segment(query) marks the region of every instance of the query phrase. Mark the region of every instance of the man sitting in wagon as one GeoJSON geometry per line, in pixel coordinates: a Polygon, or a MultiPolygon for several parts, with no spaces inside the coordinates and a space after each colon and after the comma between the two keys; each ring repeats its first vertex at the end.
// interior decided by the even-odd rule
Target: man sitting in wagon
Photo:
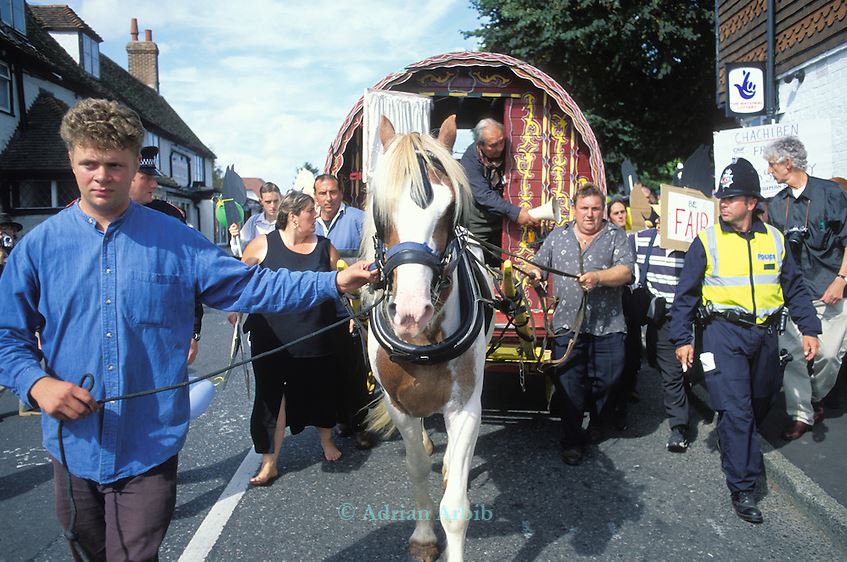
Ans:
{"type": "MultiPolygon", "coordinates": [[[[503,217],[522,226],[539,226],[539,220],[529,215],[528,210],[512,204],[503,198],[504,180],[505,146],[504,126],[492,118],[485,118],[478,122],[473,131],[473,144],[469,146],[462,157],[461,162],[470,183],[475,204],[469,214],[467,226],[471,233],[485,241],[496,246],[501,246],[502,228],[503,217]]],[[[487,264],[500,268],[500,260],[486,253],[487,264]]]]}

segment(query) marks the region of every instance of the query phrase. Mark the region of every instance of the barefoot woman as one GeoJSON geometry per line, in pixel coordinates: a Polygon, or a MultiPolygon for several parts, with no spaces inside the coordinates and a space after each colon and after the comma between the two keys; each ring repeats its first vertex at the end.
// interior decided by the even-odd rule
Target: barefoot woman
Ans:
{"type": "MultiPolygon", "coordinates": [[[[335,425],[337,359],[338,333],[331,331],[295,345],[281,352],[253,362],[256,381],[256,390],[251,422],[251,435],[256,451],[263,455],[260,471],[249,481],[256,486],[269,485],[278,475],[277,462],[286,426],[290,427],[292,434],[298,434],[308,425],[317,426],[324,455],[327,461],[337,461],[342,455],[333,442],[331,430],[335,425]]],[[[303,192],[291,191],[282,199],[275,231],[256,238],[247,246],[242,260],[249,265],[257,264],[275,270],[282,268],[295,271],[331,271],[338,260],[338,253],[327,238],[315,235],[316,214],[314,200],[303,192]]],[[[301,313],[250,315],[245,323],[245,329],[251,333],[251,351],[254,356],[318,330],[336,321],[335,303],[328,302],[301,313]]]]}

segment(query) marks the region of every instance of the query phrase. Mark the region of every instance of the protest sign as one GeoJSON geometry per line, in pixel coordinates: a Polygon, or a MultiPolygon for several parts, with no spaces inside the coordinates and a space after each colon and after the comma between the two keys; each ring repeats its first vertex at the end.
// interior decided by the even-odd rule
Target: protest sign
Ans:
{"type": "Polygon", "coordinates": [[[700,190],[661,185],[661,241],[660,246],[665,249],[686,251],[693,240],[702,229],[715,224],[719,215],[718,211],[717,200],[711,197],[706,197],[700,190]]]}
{"type": "Polygon", "coordinates": [[[744,158],[751,162],[758,173],[761,185],[762,195],[766,198],[772,197],[785,186],[776,183],[767,171],[768,165],[764,157],[764,150],[767,145],[776,140],[789,136],[797,136],[805,146],[808,154],[808,163],[806,171],[810,175],[823,178],[830,178],[833,174],[831,125],[829,119],[817,119],[794,123],[785,122],[754,127],[748,127],[714,132],[715,191],[722,171],[737,158],[744,158]]]}
{"type": "Polygon", "coordinates": [[[640,184],[636,184],[634,189],[630,193],[629,201],[630,205],[631,230],[636,232],[646,228],[645,217],[649,217],[651,209],[649,201],[640,188],[640,184]]]}

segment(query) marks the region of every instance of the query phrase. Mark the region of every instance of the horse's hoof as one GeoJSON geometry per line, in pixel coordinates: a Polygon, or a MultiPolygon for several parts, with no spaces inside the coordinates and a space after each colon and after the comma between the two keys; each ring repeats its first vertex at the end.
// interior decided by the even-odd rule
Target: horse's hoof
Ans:
{"type": "Polygon", "coordinates": [[[435,562],[438,558],[440,554],[437,542],[423,544],[421,543],[411,542],[409,548],[409,555],[412,560],[426,562],[435,562]]]}

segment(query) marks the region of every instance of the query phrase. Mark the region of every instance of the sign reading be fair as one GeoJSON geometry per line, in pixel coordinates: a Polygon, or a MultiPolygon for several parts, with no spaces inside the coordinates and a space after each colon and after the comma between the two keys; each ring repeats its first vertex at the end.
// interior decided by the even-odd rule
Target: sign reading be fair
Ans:
{"type": "Polygon", "coordinates": [[[661,247],[665,249],[687,251],[690,244],[700,231],[716,222],[718,215],[717,199],[705,196],[700,190],[661,185],[661,247]]]}

